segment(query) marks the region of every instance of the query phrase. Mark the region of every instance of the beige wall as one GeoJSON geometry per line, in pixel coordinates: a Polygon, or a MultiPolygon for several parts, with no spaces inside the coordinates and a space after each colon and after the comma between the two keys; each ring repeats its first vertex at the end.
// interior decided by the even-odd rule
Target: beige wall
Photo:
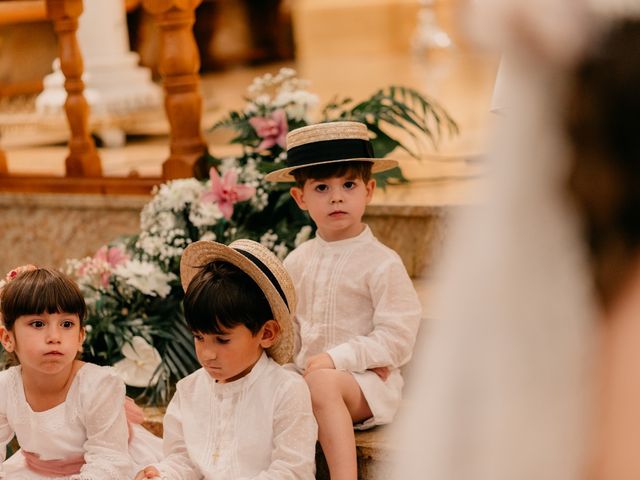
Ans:
{"type": "Polygon", "coordinates": [[[90,195],[0,194],[0,277],[16,266],[28,263],[44,266],[63,267],[67,258],[79,258],[89,255],[93,255],[98,248],[119,236],[139,232],[139,212],[146,199],[135,197],[98,196],[90,195]]]}
{"type": "MultiPolygon", "coordinates": [[[[319,56],[356,56],[404,54],[409,52],[412,38],[418,23],[418,16],[420,5],[418,0],[297,0],[292,2],[292,15],[297,58],[301,60],[319,56]]],[[[433,7],[439,24],[451,35],[458,46],[465,47],[468,43],[462,31],[459,20],[465,4],[465,0],[436,0],[433,7]]]]}
{"type": "MultiPolygon", "coordinates": [[[[94,195],[14,194],[0,194],[0,278],[14,267],[28,263],[59,268],[65,267],[65,260],[93,255],[97,249],[120,236],[139,233],[139,212],[148,199],[144,197],[106,196],[94,195]]],[[[410,275],[418,276],[433,263],[443,240],[446,223],[446,207],[422,207],[372,205],[364,218],[379,239],[399,253],[410,275]]]]}

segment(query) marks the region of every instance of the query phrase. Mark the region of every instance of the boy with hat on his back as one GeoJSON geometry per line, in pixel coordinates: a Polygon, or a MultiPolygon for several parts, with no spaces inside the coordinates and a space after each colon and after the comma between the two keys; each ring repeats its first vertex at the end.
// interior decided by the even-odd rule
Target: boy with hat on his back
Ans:
{"type": "Polygon", "coordinates": [[[163,461],[139,472],[135,480],[160,477],[164,480],[272,479],[311,480],[315,478],[315,448],[317,431],[307,387],[297,375],[277,365],[290,361],[293,350],[292,318],[296,305],[295,292],[289,276],[277,257],[261,244],[248,240],[237,240],[226,246],[212,241],[198,241],[188,246],[182,255],[180,269],[182,285],[186,292],[184,300],[185,318],[194,335],[196,356],[203,367],[179,382],[164,418],[163,461]]]}
{"type": "Polygon", "coordinates": [[[357,480],[357,465],[353,427],[362,429],[392,421],[400,402],[403,380],[399,369],[411,356],[421,314],[421,307],[411,281],[397,253],[379,242],[362,219],[367,204],[371,201],[375,186],[371,174],[396,167],[397,161],[374,158],[366,126],[356,122],[333,122],[308,126],[291,131],[287,137],[287,167],[270,173],[265,179],[280,182],[297,182],[290,192],[299,207],[308,212],[317,227],[316,237],[299,246],[283,261],[292,277],[299,301],[296,317],[297,341],[294,363],[309,385],[320,442],[327,460],[332,480],[357,480]]]}

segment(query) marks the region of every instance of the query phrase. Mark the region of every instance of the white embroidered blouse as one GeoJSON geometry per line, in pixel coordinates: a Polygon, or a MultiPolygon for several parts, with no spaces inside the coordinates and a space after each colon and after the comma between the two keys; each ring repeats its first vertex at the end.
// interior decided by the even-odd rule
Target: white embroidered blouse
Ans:
{"type": "Polygon", "coordinates": [[[412,283],[398,254],[378,241],[367,225],[362,233],[350,239],[328,242],[317,236],[301,245],[287,256],[284,263],[293,280],[298,298],[296,325],[298,330],[295,363],[299,369],[304,368],[308,357],[325,352],[331,356],[336,368],[353,372],[361,372],[374,367],[385,367],[397,368],[408,362],[411,356],[421,316],[421,306],[412,283]]]}
{"type": "MultiPolygon", "coordinates": [[[[128,432],[124,409],[125,389],[124,383],[108,368],[86,363],[78,370],[64,402],[49,410],[41,412],[33,412],[26,400],[19,366],[0,372],[0,459],[4,464],[6,445],[16,434],[22,450],[37,454],[43,460],[63,460],[84,455],[85,463],[79,474],[61,478],[72,480],[130,479],[134,469],[128,450],[128,432]]],[[[42,478],[19,463],[11,469],[9,464],[15,464],[13,456],[4,467],[0,464],[0,477],[9,480],[42,478]]],[[[15,456],[21,456],[19,451],[15,456]]]]}
{"type": "Polygon", "coordinates": [[[267,356],[263,354],[250,373],[238,380],[228,383],[218,383],[202,368],[180,381],[164,417],[164,460],[156,465],[164,480],[218,480],[222,479],[245,480],[311,480],[315,478],[315,449],[317,429],[311,406],[310,396],[304,380],[297,375],[284,369],[267,356]]]}

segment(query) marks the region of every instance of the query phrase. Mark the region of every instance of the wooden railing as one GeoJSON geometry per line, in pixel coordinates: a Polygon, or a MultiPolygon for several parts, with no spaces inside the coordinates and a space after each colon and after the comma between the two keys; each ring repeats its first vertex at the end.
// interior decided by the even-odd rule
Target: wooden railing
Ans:
{"type": "MultiPolygon", "coordinates": [[[[34,175],[12,175],[8,168],[5,154],[0,149],[0,191],[27,192],[105,193],[149,194],[153,186],[165,180],[192,176],[195,162],[207,149],[201,133],[201,120],[202,100],[199,89],[199,74],[200,60],[192,29],[195,19],[195,9],[203,0],[141,0],[146,11],[153,15],[160,28],[160,49],[159,68],[165,92],[165,109],[170,127],[170,157],[163,163],[162,178],[114,177],[103,177],[101,161],[89,131],[89,107],[83,94],[84,86],[82,79],[83,67],[82,55],[76,38],[79,17],[83,10],[83,0],[45,0],[41,1],[18,1],[6,2],[1,6],[11,15],[0,15],[18,21],[38,19],[44,5],[47,19],[52,21],[59,40],[59,56],[67,94],[65,110],[70,129],[69,152],[65,164],[65,177],[34,175]],[[17,4],[24,4],[25,10],[19,9],[17,4]]],[[[128,0],[129,5],[140,1],[128,0]]]]}

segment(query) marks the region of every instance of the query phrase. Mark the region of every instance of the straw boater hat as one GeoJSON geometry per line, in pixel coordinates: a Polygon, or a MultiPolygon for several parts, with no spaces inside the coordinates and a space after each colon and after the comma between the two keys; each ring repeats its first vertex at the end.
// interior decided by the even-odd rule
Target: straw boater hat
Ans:
{"type": "Polygon", "coordinates": [[[275,182],[294,182],[295,180],[291,173],[295,169],[316,165],[349,161],[367,161],[372,163],[372,173],[376,173],[391,169],[398,165],[397,160],[374,158],[374,153],[369,138],[369,133],[365,124],[357,122],[341,121],[315,124],[293,130],[287,134],[286,142],[287,148],[286,168],[274,171],[266,175],[264,179],[275,182]]]}
{"type": "Polygon", "coordinates": [[[216,242],[203,240],[192,243],[185,250],[180,261],[180,275],[183,288],[186,292],[191,281],[204,265],[216,261],[222,261],[227,262],[237,267],[252,278],[265,295],[271,308],[274,318],[280,326],[280,334],[277,342],[266,351],[277,362],[281,364],[290,362],[293,352],[293,334],[292,321],[296,306],[296,297],[292,281],[282,264],[274,254],[262,244],[249,240],[242,239],[234,241],[228,246],[216,242]]]}

